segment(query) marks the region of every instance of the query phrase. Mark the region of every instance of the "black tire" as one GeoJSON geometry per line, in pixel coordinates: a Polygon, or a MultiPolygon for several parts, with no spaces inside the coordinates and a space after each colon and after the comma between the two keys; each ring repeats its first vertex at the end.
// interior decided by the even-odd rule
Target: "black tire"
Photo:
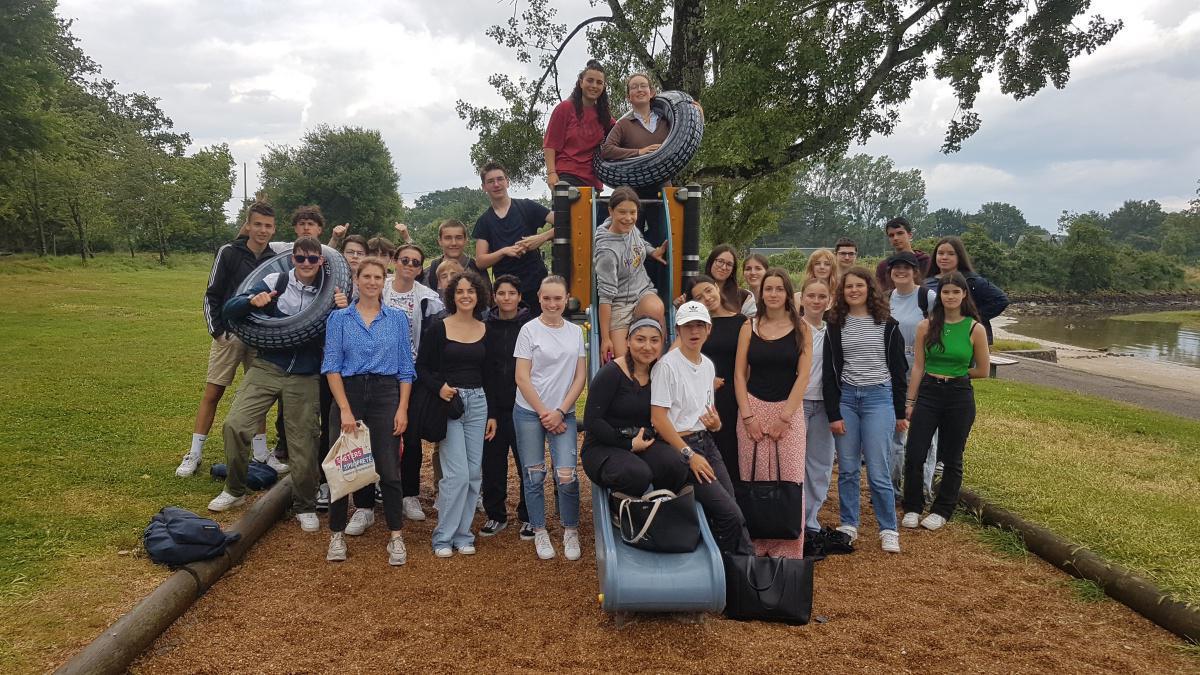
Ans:
{"type": "Polygon", "coordinates": [[[651,101],[651,107],[671,125],[667,136],[659,150],[649,154],[621,160],[607,161],[602,159],[598,150],[594,157],[593,164],[596,176],[608,186],[653,187],[660,186],[674,177],[688,164],[700,147],[704,129],[703,116],[689,95],[680,91],[663,91],[651,101]]]}
{"type": "MultiPolygon", "coordinates": [[[[252,312],[243,318],[229,323],[231,330],[246,343],[258,349],[278,350],[298,347],[319,338],[323,339],[327,316],[334,307],[334,289],[340,289],[349,295],[352,289],[350,270],[345,258],[336,249],[322,245],[322,253],[326,259],[319,277],[319,289],[315,301],[297,314],[284,317],[270,317],[257,312],[252,312]]],[[[293,264],[291,251],[276,256],[256,268],[238,287],[236,294],[244,294],[269,274],[278,272],[285,273],[292,269],[293,264]]]]}

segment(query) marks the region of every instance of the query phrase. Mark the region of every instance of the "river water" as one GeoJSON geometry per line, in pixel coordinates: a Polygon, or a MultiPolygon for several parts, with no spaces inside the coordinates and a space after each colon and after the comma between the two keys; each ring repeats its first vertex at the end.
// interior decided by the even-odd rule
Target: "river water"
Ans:
{"type": "Polygon", "coordinates": [[[1200,330],[1168,322],[1141,322],[1117,320],[1102,316],[1067,316],[1054,317],[1032,316],[1018,318],[1005,328],[1016,334],[1093,349],[1107,349],[1114,352],[1132,354],[1158,360],[1200,368],[1200,330]]]}

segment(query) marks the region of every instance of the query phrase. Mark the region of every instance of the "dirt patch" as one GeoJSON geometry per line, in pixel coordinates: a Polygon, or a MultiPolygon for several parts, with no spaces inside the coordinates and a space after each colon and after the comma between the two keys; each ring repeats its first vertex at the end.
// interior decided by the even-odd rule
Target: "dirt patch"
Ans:
{"type": "MultiPolygon", "coordinates": [[[[323,561],[329,534],[304,534],[293,519],[276,526],[236,569],[193,606],[132,668],[138,673],[345,672],[416,669],[426,672],[467,670],[563,672],[568,671],[652,671],[757,672],[810,669],[845,672],[1195,672],[1200,662],[1175,650],[1179,641],[1115,602],[1083,603],[1073,597],[1065,576],[1036,558],[1007,559],[982,546],[969,526],[953,522],[941,532],[903,532],[901,556],[881,553],[867,499],[858,553],[829,559],[817,565],[814,614],[827,620],[800,627],[728,621],[714,615],[701,625],[684,624],[669,616],[647,616],[621,629],[598,607],[589,497],[583,489],[584,558],[574,563],[561,557],[560,528],[550,525],[560,556],[550,561],[537,560],[531,542],[520,541],[514,526],[491,538],[478,538],[478,555],[436,559],[429,547],[432,520],[405,525],[409,562],[399,569],[387,566],[382,518],[362,537],[349,538],[350,559],[338,565],[323,561]]],[[[831,494],[824,520],[835,519],[836,497],[831,494]]]]}

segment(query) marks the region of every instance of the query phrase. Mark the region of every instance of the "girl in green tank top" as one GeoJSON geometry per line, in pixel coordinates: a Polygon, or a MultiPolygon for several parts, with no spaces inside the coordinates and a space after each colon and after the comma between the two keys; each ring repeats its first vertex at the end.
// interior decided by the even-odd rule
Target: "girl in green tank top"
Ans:
{"type": "Polygon", "coordinates": [[[952,271],[939,277],[937,300],[928,317],[917,325],[915,356],[906,398],[906,415],[911,422],[905,451],[903,505],[905,514],[901,523],[902,527],[936,530],[949,520],[958,501],[962,478],[964,449],[975,417],[975,404],[970,379],[987,377],[989,370],[989,351],[986,335],[971,297],[967,280],[960,272],[952,271]],[[924,503],[922,470],[935,432],[938,433],[938,460],[944,464],[942,480],[928,517],[921,519],[924,503]]]}

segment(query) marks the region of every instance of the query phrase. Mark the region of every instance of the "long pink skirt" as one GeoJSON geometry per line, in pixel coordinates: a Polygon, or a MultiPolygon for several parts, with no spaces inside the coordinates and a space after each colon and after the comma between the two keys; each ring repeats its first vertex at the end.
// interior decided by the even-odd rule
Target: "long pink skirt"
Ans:
{"type": "MultiPolygon", "coordinates": [[[[804,412],[802,406],[794,413],[789,427],[778,441],[779,475],[782,480],[803,483],[805,469],[806,429],[804,412]]],[[[737,423],[738,449],[738,470],[741,480],[776,480],[776,456],[774,439],[766,437],[758,443],[757,467],[751,472],[755,444],[740,417],[737,423]]],[[[803,558],[804,535],[803,531],[798,539],[753,539],[757,555],[794,558],[803,558]]],[[[775,402],[762,401],[748,394],[749,411],[759,422],[778,418],[787,401],[775,402]]]]}

